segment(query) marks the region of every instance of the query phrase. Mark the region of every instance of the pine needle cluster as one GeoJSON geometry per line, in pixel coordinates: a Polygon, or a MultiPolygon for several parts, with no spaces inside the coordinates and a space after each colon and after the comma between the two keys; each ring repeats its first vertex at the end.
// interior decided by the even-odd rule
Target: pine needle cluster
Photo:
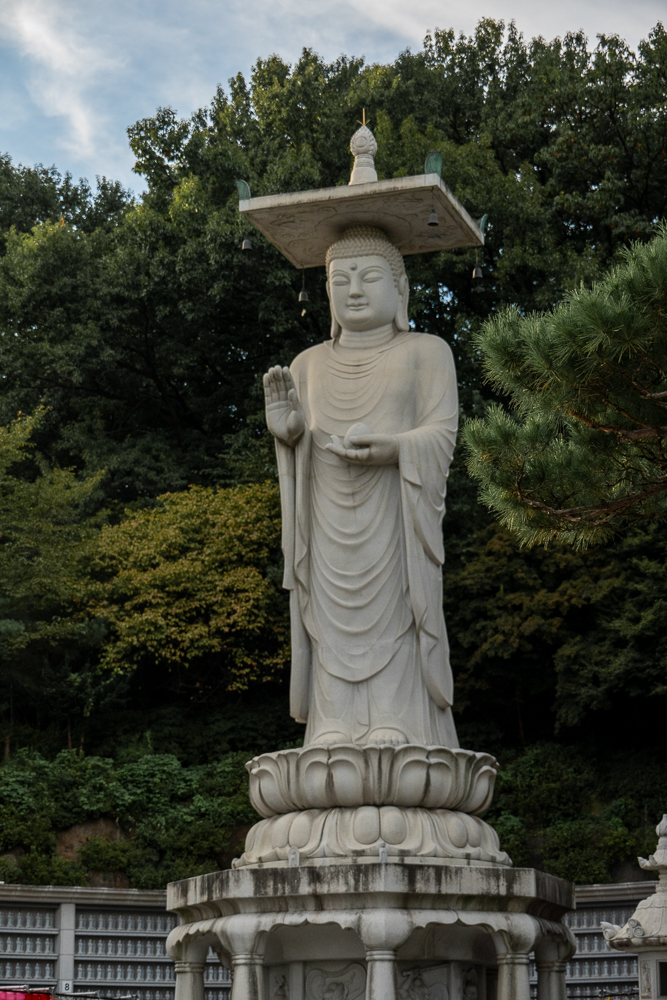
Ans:
{"type": "Polygon", "coordinates": [[[488,381],[509,400],[510,410],[495,403],[482,418],[468,421],[464,431],[470,473],[481,483],[481,499],[526,544],[545,543],[557,537],[580,546],[604,539],[630,523],[667,516],[667,224],[660,225],[654,240],[622,250],[622,262],[591,287],[574,290],[551,313],[523,315],[515,308],[505,310],[484,324],[476,340],[488,381]]]}

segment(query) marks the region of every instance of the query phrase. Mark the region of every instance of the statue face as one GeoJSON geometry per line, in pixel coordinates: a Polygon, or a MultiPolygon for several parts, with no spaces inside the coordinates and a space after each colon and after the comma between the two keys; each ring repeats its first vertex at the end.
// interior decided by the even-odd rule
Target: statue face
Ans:
{"type": "Polygon", "coordinates": [[[382,256],[365,256],[356,258],[348,258],[331,261],[328,284],[331,307],[335,318],[342,329],[356,332],[373,330],[391,324],[397,315],[400,299],[389,263],[382,256]]]}

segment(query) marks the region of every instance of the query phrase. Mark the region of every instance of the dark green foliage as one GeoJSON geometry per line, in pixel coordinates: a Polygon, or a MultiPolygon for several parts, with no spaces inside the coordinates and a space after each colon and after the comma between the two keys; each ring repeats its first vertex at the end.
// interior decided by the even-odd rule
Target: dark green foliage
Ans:
{"type": "Polygon", "coordinates": [[[663,572],[667,553],[667,532],[661,524],[639,527],[614,544],[580,553],[563,544],[522,551],[507,530],[495,525],[449,545],[445,589],[445,606],[457,692],[457,707],[465,725],[486,723],[486,737],[503,745],[552,737],[554,732],[595,730],[603,739],[610,728],[624,727],[641,746],[649,719],[658,725],[667,689],[667,647],[664,642],[667,617],[667,583],[663,572]]]}
{"type": "Polygon", "coordinates": [[[74,184],[69,172],[62,178],[56,168],[12,166],[11,157],[0,153],[0,233],[5,234],[14,226],[19,232],[29,232],[33,226],[43,223],[61,221],[87,232],[100,227],[109,228],[119,221],[124,212],[132,205],[132,197],[118,182],[102,177],[97,179],[97,190],[94,196],[86,180],[74,184]]]}
{"type": "Polygon", "coordinates": [[[113,760],[65,750],[50,762],[34,752],[21,751],[0,769],[0,851],[12,853],[1,861],[5,881],[29,884],[86,884],[87,872],[122,872],[137,888],[161,888],[169,881],[225,866],[239,845],[239,837],[257,817],[248,804],[244,763],[248,753],[227,754],[211,764],[184,767],[176,757],[166,754],[146,754],[129,763],[115,764],[113,760]],[[71,862],[54,855],[57,832],[99,817],[114,818],[125,838],[113,841],[91,836],[71,862]]]}
{"type": "Polygon", "coordinates": [[[667,795],[665,772],[667,745],[653,745],[642,753],[632,753],[609,744],[601,749],[592,742],[571,746],[540,742],[522,752],[509,751],[500,775],[493,807],[487,818],[497,830],[503,845],[517,865],[536,865],[557,876],[585,884],[616,881],[636,881],[644,877],[635,860],[638,854],[646,856],[655,848],[655,823],[663,811],[667,795]]]}
{"type": "Polygon", "coordinates": [[[515,412],[511,415],[498,406],[490,408],[485,417],[468,422],[465,431],[471,473],[482,483],[481,499],[525,542],[545,542],[556,536],[582,544],[608,537],[611,531],[638,520],[664,516],[667,511],[667,427],[665,423],[667,387],[667,228],[663,226],[655,240],[623,251],[624,262],[588,290],[581,288],[568,294],[563,304],[550,314],[522,317],[516,309],[502,313],[487,323],[477,339],[487,376],[497,391],[508,394],[515,412]]]}

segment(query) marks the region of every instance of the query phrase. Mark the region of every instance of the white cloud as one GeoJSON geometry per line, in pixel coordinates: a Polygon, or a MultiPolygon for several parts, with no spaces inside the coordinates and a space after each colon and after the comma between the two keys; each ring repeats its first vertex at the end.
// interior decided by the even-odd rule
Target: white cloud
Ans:
{"type": "Polygon", "coordinates": [[[49,116],[63,116],[69,125],[62,133],[61,144],[64,151],[86,159],[93,155],[107,124],[98,114],[90,99],[90,90],[122,69],[122,60],[109,54],[99,41],[86,36],[82,29],[81,11],[78,4],[60,4],[51,0],[5,0],[0,30],[5,41],[13,44],[28,63],[25,85],[36,106],[49,116]]]}
{"type": "Polygon", "coordinates": [[[471,34],[480,18],[489,17],[508,23],[515,19],[518,29],[528,38],[539,35],[549,39],[582,29],[588,35],[590,43],[594,45],[597,33],[618,34],[634,47],[660,19],[664,20],[667,12],[663,0],[633,0],[632,5],[623,0],[562,0],[558,3],[536,3],[532,0],[479,0],[472,6],[468,0],[451,0],[445,7],[440,0],[412,0],[409,4],[396,0],[350,0],[351,5],[378,25],[382,25],[416,43],[420,43],[428,29],[453,29],[471,34]]]}

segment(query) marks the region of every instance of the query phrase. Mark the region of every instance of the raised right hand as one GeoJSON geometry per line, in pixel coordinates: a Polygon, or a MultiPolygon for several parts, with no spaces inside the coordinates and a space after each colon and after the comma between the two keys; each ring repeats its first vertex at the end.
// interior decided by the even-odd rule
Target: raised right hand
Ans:
{"type": "Polygon", "coordinates": [[[271,433],[285,444],[293,448],[305,432],[305,417],[290,370],[286,367],[274,366],[263,377],[267,426],[271,433]]]}

